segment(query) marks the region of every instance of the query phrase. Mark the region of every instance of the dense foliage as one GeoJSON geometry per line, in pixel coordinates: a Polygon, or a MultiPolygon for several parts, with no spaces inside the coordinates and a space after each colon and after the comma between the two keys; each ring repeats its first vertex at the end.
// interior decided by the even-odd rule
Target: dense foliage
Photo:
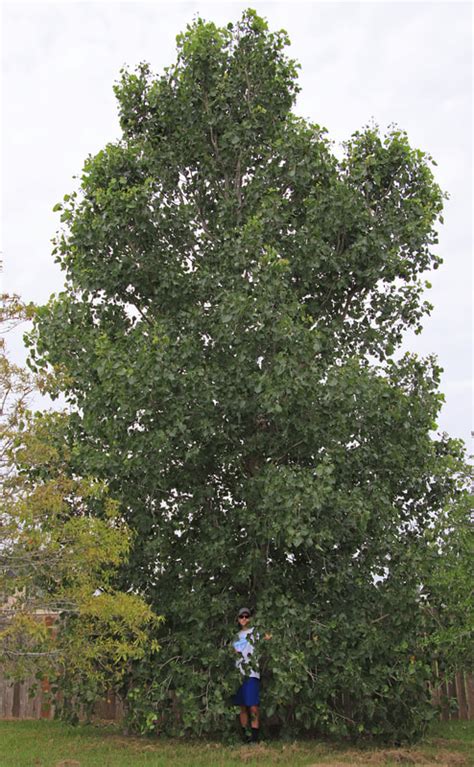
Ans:
{"type": "Polygon", "coordinates": [[[449,515],[463,489],[459,447],[446,437],[431,438],[442,399],[436,360],[395,355],[406,329],[418,329],[430,306],[422,300],[424,272],[440,264],[433,251],[443,195],[432,177],[430,156],[410,147],[406,134],[394,127],[383,137],[374,126],[353,135],[339,160],[323,130],[292,113],[297,91],[296,64],[285,56],[286,33],[271,33],[262,19],[249,10],[238,23],[222,29],[198,19],[178,39],[178,62],[156,78],[144,63],[134,72],[124,71],[116,88],[123,136],[86,161],[79,189],[57,205],[63,224],[54,252],[65,273],[66,289],[40,310],[31,343],[31,366],[60,368],[68,401],[78,470],[106,480],[135,536],[128,567],[122,568],[122,584],[141,593],[167,617],[160,633],[161,654],[135,664],[128,698],[132,722],[141,729],[215,733],[232,724],[228,696],[239,681],[229,646],[237,607],[243,603],[255,608],[257,623],[273,633],[262,657],[265,721],[293,730],[379,734],[389,738],[413,737],[429,718],[430,643],[427,638],[434,612],[427,609],[427,550],[438,553],[430,529],[439,512],[449,515]]]}
{"type": "MultiPolygon", "coordinates": [[[[28,408],[34,395],[52,386],[52,376],[40,380],[9,360],[3,340],[0,336],[0,661],[2,674],[18,679],[48,678],[54,688],[60,686],[62,694],[60,704],[65,714],[76,718],[78,709],[92,708],[95,702],[111,690],[122,692],[130,663],[143,657],[150,649],[150,631],[158,625],[160,619],[139,596],[118,591],[112,585],[118,567],[125,561],[132,542],[131,530],[120,516],[117,502],[111,498],[106,483],[90,476],[80,476],[71,469],[71,453],[68,441],[68,417],[60,412],[32,413],[28,408]]],[[[33,306],[25,307],[15,296],[0,296],[0,329],[2,333],[33,314],[33,306]]],[[[155,639],[151,646],[156,651],[158,647],[155,639]]]]}

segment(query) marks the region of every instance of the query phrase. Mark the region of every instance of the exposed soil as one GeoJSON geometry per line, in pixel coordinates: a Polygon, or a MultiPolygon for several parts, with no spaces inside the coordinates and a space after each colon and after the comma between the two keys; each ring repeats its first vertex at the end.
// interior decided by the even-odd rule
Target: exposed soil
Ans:
{"type": "Polygon", "coordinates": [[[308,767],[347,767],[352,764],[361,767],[380,767],[389,764],[411,767],[421,767],[425,765],[431,765],[435,767],[463,767],[469,763],[465,756],[444,749],[435,754],[427,754],[415,749],[397,748],[399,749],[383,749],[372,752],[349,751],[343,754],[344,761],[332,762],[319,762],[313,763],[308,767]]]}
{"type": "Polygon", "coordinates": [[[76,760],[67,759],[56,763],[55,767],[80,767],[80,762],[76,760]]]}

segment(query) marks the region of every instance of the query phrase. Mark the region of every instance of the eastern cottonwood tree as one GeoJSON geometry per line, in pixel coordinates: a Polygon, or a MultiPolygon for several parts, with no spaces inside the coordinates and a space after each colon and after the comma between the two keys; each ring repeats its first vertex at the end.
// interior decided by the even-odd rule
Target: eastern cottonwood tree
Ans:
{"type": "MultiPolygon", "coordinates": [[[[132,542],[132,532],[120,515],[117,502],[112,499],[105,481],[77,474],[67,436],[68,416],[60,412],[30,412],[32,396],[52,387],[53,379],[40,381],[27,370],[11,362],[6,352],[4,338],[0,337],[0,653],[1,673],[16,679],[48,678],[53,686],[60,685],[62,713],[75,717],[79,708],[89,708],[108,691],[123,692],[131,663],[158,649],[157,642],[149,636],[160,620],[138,594],[123,593],[113,587],[113,575],[126,559],[132,542]]],[[[0,299],[0,332],[5,332],[13,325],[32,317],[34,306],[24,306],[16,296],[2,295],[0,299]]]]}
{"type": "Polygon", "coordinates": [[[462,482],[455,479],[450,456],[454,448],[447,437],[431,438],[442,399],[436,360],[396,355],[406,329],[419,329],[431,306],[423,299],[425,271],[438,267],[436,226],[441,217],[443,195],[432,176],[430,156],[410,146],[406,134],[393,127],[385,137],[371,126],[350,137],[339,160],[323,129],[294,115],[297,65],[285,55],[286,32],[270,32],[265,21],[249,9],[238,23],[222,28],[198,19],[179,36],[177,62],[158,77],[144,63],[134,72],[124,71],[116,87],[122,136],[85,162],[80,188],[57,205],[63,224],[53,251],[65,274],[65,289],[40,310],[31,343],[32,367],[60,366],[66,371],[64,391],[72,410],[71,423],[80,470],[106,480],[135,536],[129,564],[122,571],[122,584],[145,593],[165,614],[160,661],[137,664],[129,701],[136,726],[213,733],[229,720],[228,695],[238,682],[228,644],[237,607],[243,603],[255,609],[259,623],[274,634],[263,658],[265,715],[291,729],[366,733],[401,739],[420,732],[429,715],[430,648],[426,637],[430,620],[421,576],[431,522],[462,493],[462,482]]]}

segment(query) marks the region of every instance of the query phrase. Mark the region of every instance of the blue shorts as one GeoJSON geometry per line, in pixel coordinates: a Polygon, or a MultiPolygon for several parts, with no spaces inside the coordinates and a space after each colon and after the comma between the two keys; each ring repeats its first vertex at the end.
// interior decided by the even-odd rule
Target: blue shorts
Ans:
{"type": "Polygon", "coordinates": [[[251,706],[258,706],[260,703],[260,680],[255,677],[251,677],[245,679],[234,696],[233,701],[234,705],[250,707],[251,706]]]}

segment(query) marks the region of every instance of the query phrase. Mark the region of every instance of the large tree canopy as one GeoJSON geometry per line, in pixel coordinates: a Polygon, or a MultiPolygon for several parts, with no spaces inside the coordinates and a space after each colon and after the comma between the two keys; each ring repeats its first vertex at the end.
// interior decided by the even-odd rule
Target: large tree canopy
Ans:
{"type": "Polygon", "coordinates": [[[370,732],[399,737],[419,731],[427,715],[428,654],[422,572],[431,522],[461,492],[455,469],[459,449],[447,438],[430,437],[442,399],[436,360],[395,355],[406,329],[417,329],[430,307],[423,299],[423,274],[441,261],[433,251],[443,195],[432,176],[430,156],[410,147],[406,134],[394,128],[384,137],[372,126],[352,136],[339,160],[323,129],[294,115],[297,65],[285,56],[286,32],[272,33],[252,10],[224,29],[198,19],[178,39],[178,62],[158,77],[144,63],[134,72],[124,71],[116,89],[123,137],[86,161],[79,189],[57,206],[64,225],[53,250],[65,273],[66,289],[40,310],[31,343],[31,365],[59,367],[71,410],[79,471],[106,479],[136,537],[123,583],[142,593],[166,615],[159,663],[138,663],[129,702],[135,721],[208,732],[227,714],[226,695],[238,681],[227,668],[233,661],[226,645],[236,609],[242,602],[256,609],[258,620],[274,633],[264,656],[266,712],[287,726],[330,731],[370,732]]]}

